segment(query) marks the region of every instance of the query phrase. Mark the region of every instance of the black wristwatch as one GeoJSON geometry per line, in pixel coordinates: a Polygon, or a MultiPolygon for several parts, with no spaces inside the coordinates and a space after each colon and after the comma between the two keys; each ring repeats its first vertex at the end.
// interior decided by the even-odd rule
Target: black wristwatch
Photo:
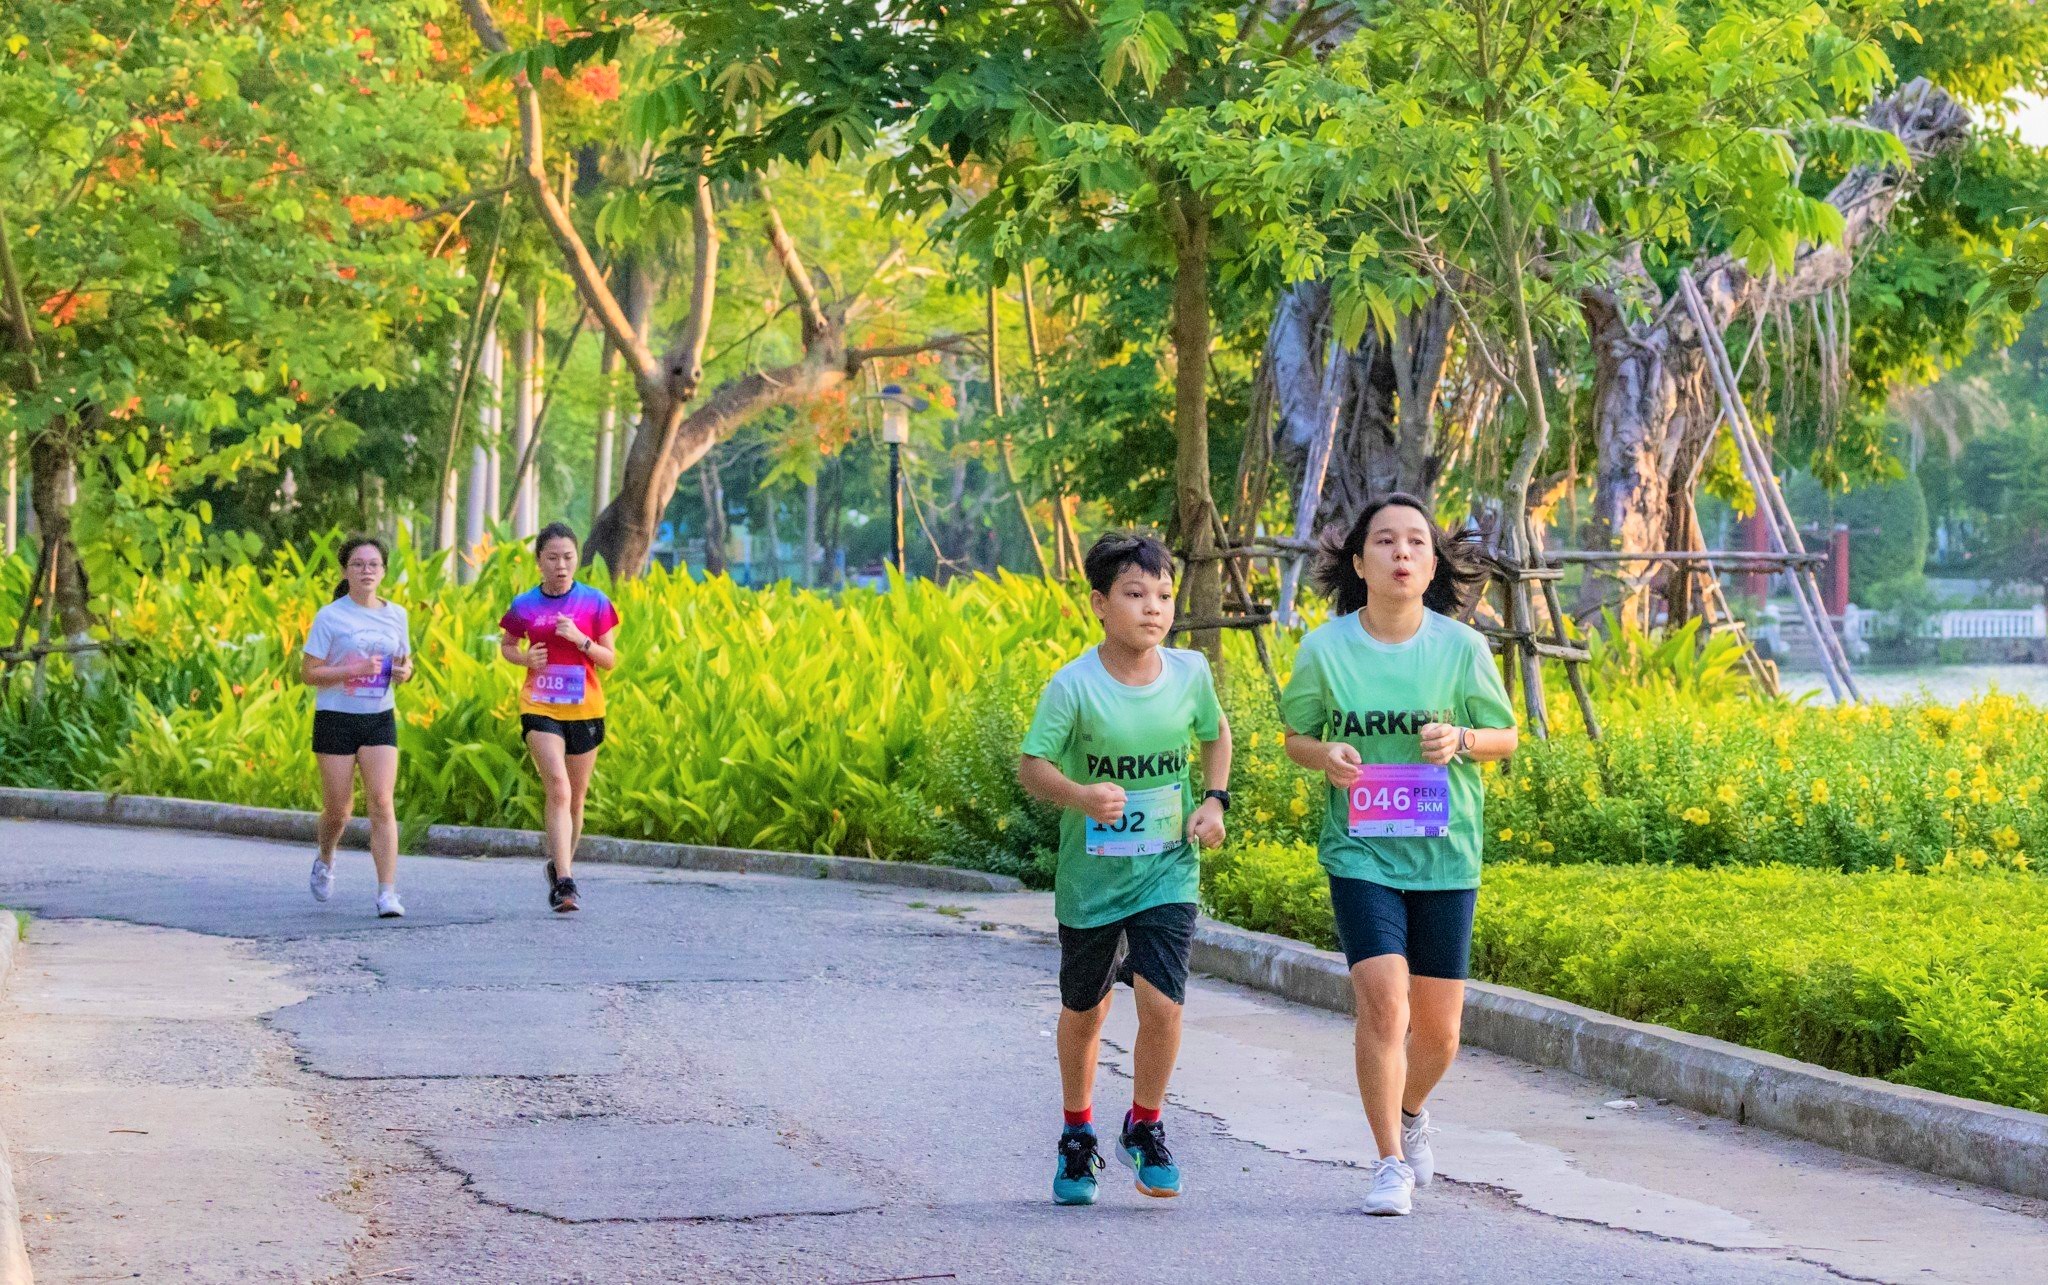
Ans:
{"type": "Polygon", "coordinates": [[[1225,812],[1229,810],[1231,803],[1231,796],[1229,790],[1219,789],[1212,789],[1205,791],[1204,800],[1214,799],[1218,801],[1225,812]]]}

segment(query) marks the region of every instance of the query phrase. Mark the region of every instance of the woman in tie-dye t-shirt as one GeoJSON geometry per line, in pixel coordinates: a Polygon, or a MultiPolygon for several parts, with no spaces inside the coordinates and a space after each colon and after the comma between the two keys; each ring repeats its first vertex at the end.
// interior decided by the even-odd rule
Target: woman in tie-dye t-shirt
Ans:
{"type": "Polygon", "coordinates": [[[600,674],[615,667],[618,612],[603,592],[574,580],[580,555],[574,530],[559,521],[544,528],[534,541],[542,584],[516,597],[500,621],[502,657],[525,670],[520,697],[521,729],[545,788],[546,873],[551,908],[563,914],[578,909],[578,893],[572,876],[573,860],[582,833],[585,796],[604,733],[604,694],[600,674]]]}

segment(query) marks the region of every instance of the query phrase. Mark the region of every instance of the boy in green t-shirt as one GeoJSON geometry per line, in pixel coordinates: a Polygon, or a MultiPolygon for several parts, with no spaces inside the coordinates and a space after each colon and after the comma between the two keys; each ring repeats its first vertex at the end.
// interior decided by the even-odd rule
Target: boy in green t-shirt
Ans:
{"type": "Polygon", "coordinates": [[[1100,1161],[1091,1117],[1099,1036],[1119,978],[1134,987],[1138,1008],[1133,1104],[1120,1129],[1118,1156],[1136,1172],[1136,1189],[1149,1196],[1177,1197],[1182,1180],[1165,1141],[1160,1111],[1181,1040],[1181,1011],[1197,909],[1199,870],[1197,845],[1223,842],[1231,743],[1206,658],[1200,652],[1162,647],[1175,615],[1172,555],[1153,537],[1111,533],[1099,538],[1084,560],[1093,609],[1103,625],[1103,641],[1056,673],[1045,688],[1022,746],[1018,780],[1031,795],[1063,808],[1055,897],[1062,952],[1058,1046],[1065,1114],[1053,1187],[1057,1204],[1093,1204],[1100,1161]],[[1190,747],[1200,741],[1203,796],[1195,801],[1190,747]]]}

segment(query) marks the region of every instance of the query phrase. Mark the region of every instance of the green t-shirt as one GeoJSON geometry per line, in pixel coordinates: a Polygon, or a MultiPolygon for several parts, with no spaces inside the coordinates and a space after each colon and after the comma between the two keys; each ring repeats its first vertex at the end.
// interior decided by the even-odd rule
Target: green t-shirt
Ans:
{"type": "Polygon", "coordinates": [[[1105,829],[1075,809],[1064,810],[1055,887],[1056,918],[1075,929],[1102,926],[1158,905],[1197,901],[1200,865],[1194,846],[1185,841],[1185,827],[1200,799],[1191,741],[1214,741],[1219,735],[1221,713],[1207,659],[1197,651],[1161,647],[1161,674],[1151,683],[1133,687],[1111,677],[1093,647],[1053,675],[1044,690],[1021,748],[1024,754],[1047,760],[1078,785],[1113,781],[1127,791],[1125,820],[1117,830],[1105,829]]]}
{"type": "MultiPolygon", "coordinates": [[[[1516,725],[1507,694],[1485,638],[1472,628],[1433,611],[1425,611],[1422,627],[1405,643],[1387,644],[1369,635],[1358,612],[1337,617],[1303,636],[1282,699],[1282,718],[1290,731],[1355,746],[1364,764],[1421,764],[1419,733],[1432,720],[1479,728],[1507,728],[1516,725]]],[[[1479,765],[1460,760],[1449,765],[1450,832],[1439,837],[1354,837],[1348,793],[1329,786],[1329,803],[1318,844],[1320,862],[1329,873],[1404,890],[1471,889],[1480,885],[1484,790],[1479,765]]]]}

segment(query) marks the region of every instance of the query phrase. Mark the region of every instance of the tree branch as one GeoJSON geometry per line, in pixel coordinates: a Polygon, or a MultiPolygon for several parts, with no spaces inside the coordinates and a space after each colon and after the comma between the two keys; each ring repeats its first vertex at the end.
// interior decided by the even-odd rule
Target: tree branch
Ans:
{"type": "MultiPolygon", "coordinates": [[[[587,307],[597,318],[606,335],[630,365],[646,399],[648,395],[667,396],[660,364],[629,322],[616,296],[607,286],[595,262],[549,182],[543,156],[542,123],[538,93],[530,78],[522,72],[513,77],[518,102],[522,151],[522,175],[534,203],[563,256],[565,266],[587,307]]],[[[462,7],[483,46],[494,53],[509,52],[509,46],[490,13],[487,0],[462,0],[462,7]]]]}
{"type": "Polygon", "coordinates": [[[793,240],[788,233],[772,196],[764,183],[761,190],[766,209],[766,222],[769,239],[786,278],[796,294],[802,320],[802,340],[807,349],[827,329],[829,324],[815,286],[793,240]]]}
{"type": "Polygon", "coordinates": [[[854,372],[867,362],[940,350],[951,351],[978,351],[977,341],[973,335],[944,334],[905,344],[849,349],[846,354],[846,368],[854,372]]]}

